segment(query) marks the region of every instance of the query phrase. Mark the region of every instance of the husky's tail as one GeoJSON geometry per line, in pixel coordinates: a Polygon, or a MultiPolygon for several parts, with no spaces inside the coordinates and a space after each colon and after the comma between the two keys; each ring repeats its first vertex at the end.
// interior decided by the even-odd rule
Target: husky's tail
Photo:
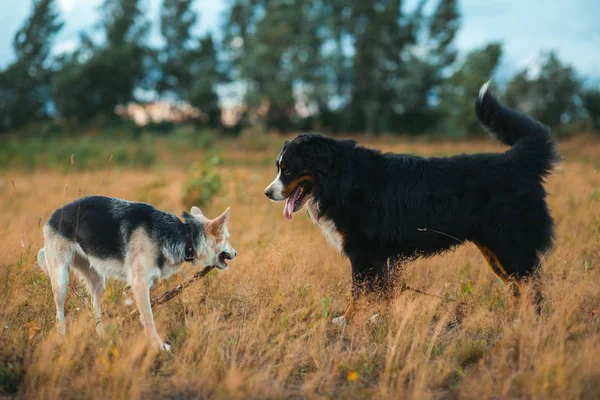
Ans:
{"type": "Polygon", "coordinates": [[[475,109],[477,116],[482,124],[489,130],[493,132],[496,138],[506,145],[511,146],[510,153],[514,154],[517,162],[521,164],[523,168],[541,177],[547,176],[560,159],[556,151],[554,142],[550,137],[550,129],[529,116],[504,106],[498,102],[490,92],[491,81],[487,81],[482,87],[476,102],[475,109]]]}
{"type": "Polygon", "coordinates": [[[45,252],[44,248],[41,248],[38,252],[37,259],[39,267],[47,274],[48,274],[48,271],[45,258],[45,252]]]}

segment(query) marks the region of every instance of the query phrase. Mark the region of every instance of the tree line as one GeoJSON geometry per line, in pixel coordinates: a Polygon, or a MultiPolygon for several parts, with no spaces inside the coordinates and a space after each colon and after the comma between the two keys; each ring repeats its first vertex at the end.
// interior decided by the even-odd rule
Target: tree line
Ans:
{"type": "MultiPolygon", "coordinates": [[[[494,74],[502,57],[502,43],[490,43],[459,58],[454,40],[460,28],[461,20],[458,0],[422,0],[411,10],[398,0],[229,0],[218,43],[211,34],[199,35],[193,34],[199,18],[193,7],[195,0],[163,0],[159,23],[164,45],[152,48],[148,42],[150,23],[144,12],[144,0],[104,0],[97,26],[88,32],[82,32],[76,51],[53,56],[52,49],[54,39],[63,26],[55,0],[33,0],[32,12],[13,38],[15,61],[0,72],[0,132],[10,131],[35,121],[53,119],[83,124],[99,115],[112,116],[117,105],[140,101],[140,92],[153,93],[157,99],[186,102],[202,111],[194,123],[214,128],[221,127],[221,109],[217,89],[228,84],[243,88],[243,115],[238,125],[259,123],[282,132],[292,130],[317,130],[329,132],[391,132],[408,133],[443,132],[459,138],[480,131],[473,112],[473,102],[481,84],[494,74]]],[[[556,128],[577,122],[600,130],[600,89],[586,86],[574,69],[551,52],[543,53],[537,75],[523,69],[509,80],[502,95],[507,104],[529,113],[546,124],[556,128]]]]}

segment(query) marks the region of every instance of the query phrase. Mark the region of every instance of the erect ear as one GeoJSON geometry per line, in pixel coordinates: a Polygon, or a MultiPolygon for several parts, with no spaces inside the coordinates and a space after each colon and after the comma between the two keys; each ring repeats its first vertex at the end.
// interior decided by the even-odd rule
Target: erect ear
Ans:
{"type": "Polygon", "coordinates": [[[193,206],[190,211],[190,213],[194,216],[203,216],[203,214],[199,208],[195,206],[193,206]]]}
{"type": "Polygon", "coordinates": [[[223,226],[227,223],[230,215],[230,208],[228,207],[225,212],[218,217],[213,221],[216,225],[223,226]]]}

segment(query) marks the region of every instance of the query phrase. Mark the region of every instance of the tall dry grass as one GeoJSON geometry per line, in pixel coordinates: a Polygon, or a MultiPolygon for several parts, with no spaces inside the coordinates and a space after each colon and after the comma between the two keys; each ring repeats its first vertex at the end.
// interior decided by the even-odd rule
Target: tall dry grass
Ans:
{"type": "MultiPolygon", "coordinates": [[[[82,195],[100,194],[136,200],[142,187],[159,178],[164,184],[152,191],[149,200],[162,209],[179,213],[185,168],[170,168],[154,171],[108,168],[101,172],[73,172],[68,178],[62,171],[0,172],[0,383],[23,398],[100,398],[123,399],[170,398],[410,398],[415,399],[600,398],[600,143],[581,137],[558,147],[566,160],[548,181],[549,201],[556,224],[556,249],[544,260],[543,273],[545,304],[542,319],[525,300],[515,301],[492,273],[475,246],[468,244],[443,256],[407,264],[405,277],[410,285],[445,299],[408,292],[398,293],[387,303],[364,300],[355,320],[344,328],[330,324],[330,317],[342,313],[349,299],[350,264],[330,248],[303,212],[290,223],[282,217],[282,205],[268,202],[261,193],[276,172],[268,161],[276,156],[278,148],[250,154],[232,144],[220,169],[226,187],[205,213],[211,217],[231,206],[230,239],[239,254],[227,272],[214,272],[172,301],[153,310],[160,332],[173,343],[172,354],[159,353],[148,347],[138,321],[121,322],[132,308],[120,282],[109,281],[103,304],[106,339],[96,337],[90,300],[82,284],[73,275],[67,299],[67,337],[61,338],[54,333],[54,305],[48,280],[35,265],[35,255],[42,242],[41,226],[55,208],[82,195]],[[374,311],[383,315],[376,322],[368,322],[374,311]]],[[[505,150],[487,141],[458,144],[402,142],[382,138],[373,144],[386,150],[428,155],[505,150]]],[[[153,294],[159,294],[191,276],[190,266],[162,284],[153,294]]]]}

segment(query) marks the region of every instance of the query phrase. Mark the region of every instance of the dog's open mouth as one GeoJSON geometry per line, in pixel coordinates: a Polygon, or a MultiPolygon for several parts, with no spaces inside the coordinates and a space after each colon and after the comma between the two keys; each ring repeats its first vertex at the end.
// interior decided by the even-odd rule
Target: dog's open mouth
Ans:
{"type": "Polygon", "coordinates": [[[303,206],[308,199],[308,195],[310,191],[309,186],[301,182],[289,198],[286,201],[284,208],[284,215],[287,219],[291,220],[294,213],[298,212],[303,206]]]}
{"type": "Polygon", "coordinates": [[[218,257],[218,262],[216,266],[218,268],[222,270],[227,269],[228,267],[227,261],[232,259],[232,257],[230,253],[226,252],[221,252],[218,257]]]}

